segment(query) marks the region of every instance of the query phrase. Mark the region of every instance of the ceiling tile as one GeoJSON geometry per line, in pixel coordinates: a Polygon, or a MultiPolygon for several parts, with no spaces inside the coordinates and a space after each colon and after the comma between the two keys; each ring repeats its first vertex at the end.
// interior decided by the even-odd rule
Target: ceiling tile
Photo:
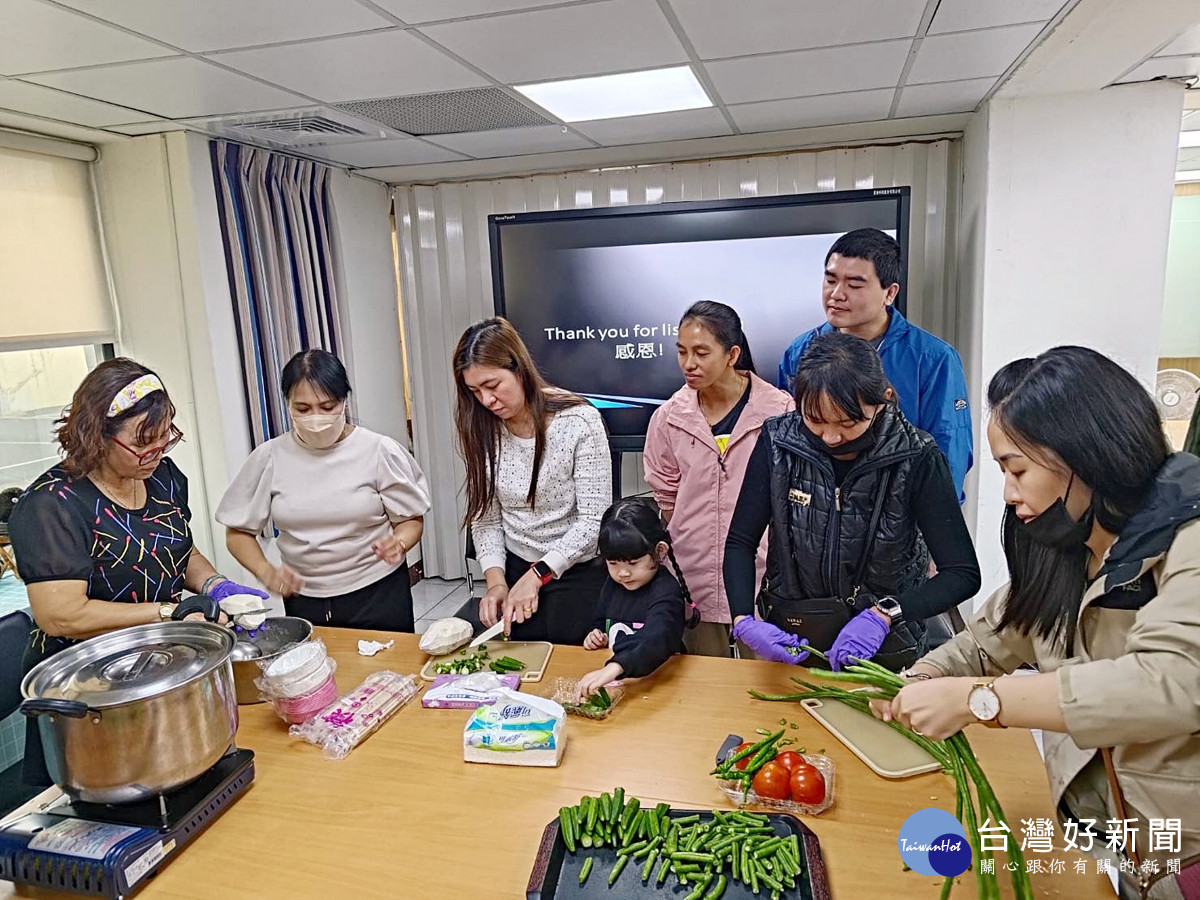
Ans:
{"type": "Polygon", "coordinates": [[[969,33],[928,37],[922,41],[907,80],[908,84],[961,80],[1000,75],[1011,65],[1043,28],[1039,23],[969,33]]]}
{"type": "Polygon", "coordinates": [[[197,59],[184,57],[33,76],[30,80],[109,102],[136,108],[167,118],[179,118],[295,106],[298,99],[295,95],[265,85],[197,59]]]}
{"type": "Polygon", "coordinates": [[[563,131],[559,125],[444,135],[434,138],[439,144],[474,157],[496,157],[590,148],[591,144],[573,133],[563,131]]]}
{"type": "Polygon", "coordinates": [[[823,49],[705,63],[706,68],[722,100],[727,103],[752,102],[842,92],[858,91],[895,86],[900,78],[912,41],[902,40],[882,43],[835,49],[823,49]]]}
{"type": "Polygon", "coordinates": [[[12,80],[0,80],[0,108],[42,116],[89,127],[97,127],[151,119],[151,116],[137,110],[111,105],[38,85],[12,80]]]}
{"type": "Polygon", "coordinates": [[[465,159],[463,155],[445,150],[415,139],[398,139],[339,145],[335,147],[307,147],[303,152],[355,168],[420,164],[465,159]]]}
{"type": "Polygon", "coordinates": [[[804,49],[915,36],[926,0],[890,0],[886,4],[873,0],[743,0],[735,3],[728,0],[673,0],[672,5],[701,59],[711,59],[749,54],[804,49]]]}
{"type": "Polygon", "coordinates": [[[902,92],[896,115],[899,118],[966,112],[973,110],[995,82],[995,77],[952,82],[906,86],[902,92]]]}
{"type": "Polygon", "coordinates": [[[513,84],[685,63],[689,59],[664,16],[652,0],[606,0],[600,3],[534,11],[493,18],[464,21],[421,29],[424,33],[501,81],[513,84]]]}
{"type": "Polygon", "coordinates": [[[828,125],[881,120],[887,118],[894,95],[894,90],[888,89],[756,103],[727,107],[740,129],[745,132],[762,132],[828,125]]]}
{"type": "Polygon", "coordinates": [[[211,57],[216,61],[323,101],[335,102],[426,93],[487,85],[487,81],[413,35],[401,30],[328,39],[320,41],[217,54],[211,57]]]}
{"type": "Polygon", "coordinates": [[[720,110],[711,108],[574,123],[575,128],[590,138],[608,146],[689,139],[731,134],[732,132],[720,110]]]}
{"type": "Polygon", "coordinates": [[[561,0],[375,0],[376,4],[397,16],[407,23],[412,24],[491,14],[513,10],[527,9],[551,5],[561,0]]]}
{"type": "Polygon", "coordinates": [[[1004,0],[1000,2],[993,0],[941,0],[929,29],[929,34],[985,28],[1031,22],[1041,22],[1051,19],[1064,5],[1064,0],[1004,0]]]}
{"type": "Polygon", "coordinates": [[[1183,78],[1200,76],[1200,56],[1179,56],[1168,58],[1151,58],[1120,79],[1121,83],[1143,81],[1159,78],[1183,78]]]}
{"type": "Polygon", "coordinates": [[[1200,24],[1185,32],[1157,53],[1156,56],[1200,55],[1200,24]]]}
{"type": "Polygon", "coordinates": [[[173,55],[174,51],[72,12],[31,0],[0,0],[0,74],[10,75],[173,55]]]}
{"type": "Polygon", "coordinates": [[[107,20],[190,51],[206,51],[343,34],[394,25],[391,20],[352,0],[102,0],[59,0],[66,5],[98,15],[107,20]]]}

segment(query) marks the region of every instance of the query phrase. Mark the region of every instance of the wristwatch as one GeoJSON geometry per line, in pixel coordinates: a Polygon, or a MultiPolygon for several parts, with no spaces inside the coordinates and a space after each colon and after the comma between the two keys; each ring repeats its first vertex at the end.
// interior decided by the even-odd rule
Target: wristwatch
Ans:
{"type": "Polygon", "coordinates": [[[159,603],[158,608],[160,619],[163,621],[170,621],[176,608],[176,604],[172,603],[159,603]]]}
{"type": "Polygon", "coordinates": [[[1005,727],[999,720],[1001,709],[1001,701],[993,686],[995,678],[975,682],[968,696],[968,704],[969,710],[976,720],[988,727],[999,728],[1005,727]]]}
{"type": "Polygon", "coordinates": [[[886,596],[877,600],[874,605],[877,610],[887,616],[890,621],[892,628],[903,621],[903,612],[901,606],[894,596],[886,596]]]}
{"type": "Polygon", "coordinates": [[[552,568],[543,560],[539,560],[531,565],[531,570],[544,586],[555,578],[555,574],[552,568]]]}

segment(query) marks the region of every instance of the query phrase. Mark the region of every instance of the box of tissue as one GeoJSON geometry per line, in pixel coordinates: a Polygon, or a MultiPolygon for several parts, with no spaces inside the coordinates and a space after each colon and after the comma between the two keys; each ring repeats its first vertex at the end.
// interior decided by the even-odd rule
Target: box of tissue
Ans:
{"type": "Polygon", "coordinates": [[[552,767],[560,764],[566,746],[565,711],[561,705],[545,698],[520,693],[510,689],[501,689],[495,704],[477,707],[465,726],[463,740],[465,761],[497,764],[552,767]]]}

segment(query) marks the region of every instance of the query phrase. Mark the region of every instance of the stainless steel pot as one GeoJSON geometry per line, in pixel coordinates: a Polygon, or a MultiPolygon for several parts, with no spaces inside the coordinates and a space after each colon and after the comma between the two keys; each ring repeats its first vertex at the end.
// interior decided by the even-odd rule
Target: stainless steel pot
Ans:
{"type": "Polygon", "coordinates": [[[261,663],[275,658],[291,646],[308,641],[312,637],[313,625],[307,620],[299,617],[282,616],[268,618],[252,638],[247,632],[238,633],[233,655],[232,667],[238,704],[244,705],[262,702],[263,698],[254,681],[262,675],[261,663]]]}
{"type": "Polygon", "coordinates": [[[94,803],[124,803],[139,800],[183,785],[209,770],[233,744],[239,723],[230,657],[235,637],[227,628],[203,622],[165,622],[119,630],[70,647],[36,665],[22,680],[23,713],[37,718],[48,770],[53,781],[73,798],[94,803]]]}

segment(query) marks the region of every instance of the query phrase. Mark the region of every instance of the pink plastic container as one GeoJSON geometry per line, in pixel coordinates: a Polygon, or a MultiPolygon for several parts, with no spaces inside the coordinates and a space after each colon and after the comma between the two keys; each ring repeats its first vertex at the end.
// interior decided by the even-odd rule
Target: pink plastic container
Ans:
{"type": "Polygon", "coordinates": [[[331,671],[325,681],[316,690],[297,698],[278,698],[273,701],[276,711],[290,724],[301,724],[308,721],[338,699],[338,691],[334,676],[331,671]]]}

